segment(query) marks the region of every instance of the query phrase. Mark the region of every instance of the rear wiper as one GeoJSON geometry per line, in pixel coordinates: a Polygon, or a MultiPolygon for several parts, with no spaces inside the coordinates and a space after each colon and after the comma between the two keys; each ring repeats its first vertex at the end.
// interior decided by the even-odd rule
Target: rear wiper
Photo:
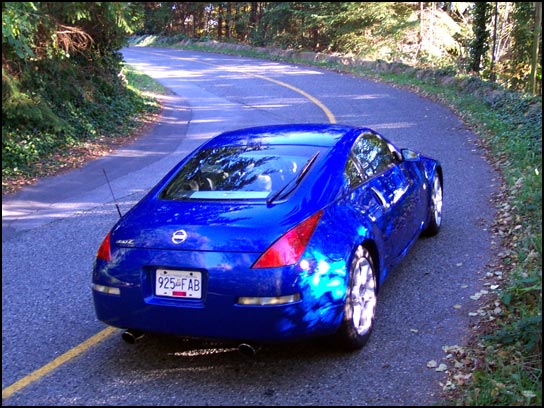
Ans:
{"type": "Polygon", "coordinates": [[[292,179],[280,189],[266,200],[267,204],[270,204],[277,198],[294,182],[294,184],[289,192],[293,190],[301,181],[307,173],[314,162],[317,158],[319,152],[316,152],[308,161],[304,166],[301,171],[296,178],[292,179]]]}

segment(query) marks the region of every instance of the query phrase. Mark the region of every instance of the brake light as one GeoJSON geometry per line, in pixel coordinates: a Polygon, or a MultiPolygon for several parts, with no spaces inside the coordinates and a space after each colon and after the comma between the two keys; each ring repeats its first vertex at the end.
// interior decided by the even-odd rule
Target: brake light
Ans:
{"type": "Polygon", "coordinates": [[[110,232],[108,232],[108,233],[105,237],[97,253],[97,258],[100,259],[104,260],[108,262],[111,261],[110,239],[110,232]]]}
{"type": "Polygon", "coordinates": [[[299,259],[303,253],[323,213],[323,209],[316,213],[299,224],[290,230],[273,243],[259,258],[255,263],[252,268],[270,268],[286,266],[295,264],[299,259]]]}

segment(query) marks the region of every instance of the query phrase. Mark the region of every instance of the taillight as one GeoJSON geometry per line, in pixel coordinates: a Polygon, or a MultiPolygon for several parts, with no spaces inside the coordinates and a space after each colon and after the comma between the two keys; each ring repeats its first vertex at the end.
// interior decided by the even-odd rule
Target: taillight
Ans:
{"type": "Polygon", "coordinates": [[[98,259],[101,259],[107,261],[111,261],[110,240],[110,233],[111,235],[110,231],[105,237],[96,255],[98,259]]]}
{"type": "Polygon", "coordinates": [[[295,264],[299,259],[303,253],[324,211],[321,210],[316,213],[299,224],[290,230],[273,243],[260,257],[251,268],[270,268],[286,266],[295,264]]]}

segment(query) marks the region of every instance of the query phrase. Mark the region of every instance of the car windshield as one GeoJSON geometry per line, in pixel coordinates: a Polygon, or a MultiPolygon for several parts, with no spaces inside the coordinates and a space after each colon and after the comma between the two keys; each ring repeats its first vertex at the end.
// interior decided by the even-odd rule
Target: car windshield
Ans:
{"type": "Polygon", "coordinates": [[[305,165],[319,149],[306,146],[297,146],[275,145],[270,146],[254,145],[215,147],[199,151],[183,166],[160,194],[160,198],[174,200],[200,200],[265,199],[270,195],[281,189],[288,183],[296,179],[305,165]]]}

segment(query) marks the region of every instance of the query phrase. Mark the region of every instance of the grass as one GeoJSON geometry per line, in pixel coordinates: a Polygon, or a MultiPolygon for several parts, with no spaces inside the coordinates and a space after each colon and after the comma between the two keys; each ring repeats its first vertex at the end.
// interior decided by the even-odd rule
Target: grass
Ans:
{"type": "Polygon", "coordinates": [[[171,93],[171,91],[163,86],[159,83],[148,76],[136,70],[129,65],[124,65],[123,73],[127,81],[128,87],[133,90],[142,94],[163,94],[163,95],[171,93]]]}
{"type": "Polygon", "coordinates": [[[260,50],[224,50],[201,43],[185,43],[181,46],[154,38],[161,43],[150,41],[145,45],[157,45],[277,60],[306,65],[312,65],[380,80],[398,86],[405,87],[441,102],[457,113],[479,138],[478,144],[486,155],[488,162],[500,172],[504,181],[500,191],[493,199],[498,213],[493,228],[494,236],[503,244],[498,257],[501,261],[486,273],[493,284],[500,286],[501,290],[489,292],[479,313],[478,322],[468,329],[470,337],[466,344],[453,350],[446,350],[449,354],[448,380],[443,385],[443,405],[475,405],[542,406],[542,118],[541,99],[505,92],[502,97],[488,104],[472,92],[464,92],[454,87],[440,85],[431,80],[423,80],[410,73],[382,74],[367,70],[326,63],[316,63],[269,55],[260,50]]]}

